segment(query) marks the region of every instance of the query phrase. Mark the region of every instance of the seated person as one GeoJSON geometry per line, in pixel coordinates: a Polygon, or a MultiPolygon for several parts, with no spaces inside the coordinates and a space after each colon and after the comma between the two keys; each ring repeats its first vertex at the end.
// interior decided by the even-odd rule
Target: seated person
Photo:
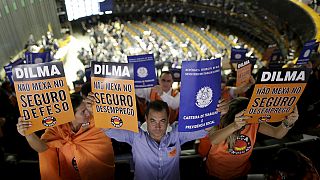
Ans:
{"type": "Polygon", "coordinates": [[[272,161],[270,168],[270,171],[268,179],[273,180],[280,180],[284,179],[289,180],[319,180],[320,178],[318,173],[311,160],[301,153],[301,152],[286,148],[281,148],[277,153],[272,161]]]}

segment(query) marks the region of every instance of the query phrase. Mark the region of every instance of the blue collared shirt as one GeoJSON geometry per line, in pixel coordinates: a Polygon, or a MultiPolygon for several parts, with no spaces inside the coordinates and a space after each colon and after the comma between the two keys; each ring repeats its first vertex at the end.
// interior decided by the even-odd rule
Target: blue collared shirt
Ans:
{"type": "Polygon", "coordinates": [[[120,142],[126,142],[132,146],[132,150],[133,160],[135,164],[135,180],[180,180],[179,163],[179,157],[181,150],[180,146],[186,142],[197,139],[201,138],[207,135],[207,131],[203,130],[192,132],[178,132],[178,127],[176,123],[171,126],[172,128],[168,128],[167,132],[161,140],[159,144],[149,136],[149,134],[146,129],[146,124],[142,124],[139,129],[139,133],[134,133],[134,132],[125,130],[109,129],[105,131],[106,135],[120,142]]]}

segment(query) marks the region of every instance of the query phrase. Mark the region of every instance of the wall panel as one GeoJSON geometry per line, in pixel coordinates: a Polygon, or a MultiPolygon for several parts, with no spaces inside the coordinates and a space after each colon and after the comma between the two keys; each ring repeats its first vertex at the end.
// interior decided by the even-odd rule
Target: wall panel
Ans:
{"type": "Polygon", "coordinates": [[[48,27],[49,22],[53,30],[54,35],[57,39],[61,37],[60,30],[60,25],[57,13],[57,8],[55,0],[0,0],[0,66],[1,70],[10,60],[10,58],[22,51],[31,33],[34,35],[35,40],[39,40],[42,35],[46,34],[48,27]]]}

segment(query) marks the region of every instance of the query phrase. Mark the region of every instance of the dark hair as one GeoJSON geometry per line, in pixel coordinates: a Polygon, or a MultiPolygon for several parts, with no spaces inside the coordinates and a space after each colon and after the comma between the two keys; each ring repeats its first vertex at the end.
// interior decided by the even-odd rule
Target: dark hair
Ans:
{"type": "Polygon", "coordinates": [[[81,95],[87,97],[89,93],[90,91],[91,93],[91,83],[92,82],[88,81],[86,82],[82,85],[82,86],[80,91],[81,95]]]}
{"type": "Polygon", "coordinates": [[[273,173],[275,173],[279,171],[283,172],[287,175],[286,179],[303,179],[306,173],[308,165],[308,163],[301,153],[298,151],[292,149],[284,148],[283,148],[278,151],[274,157],[271,166],[272,170],[273,168],[273,173]]]}
{"type": "Polygon", "coordinates": [[[164,110],[166,110],[167,116],[169,116],[169,108],[167,103],[163,101],[159,100],[154,100],[156,101],[151,101],[148,105],[148,106],[145,112],[145,115],[148,116],[149,114],[150,109],[154,110],[155,111],[160,112],[164,110]]]}
{"type": "Polygon", "coordinates": [[[231,100],[229,104],[229,109],[227,113],[221,118],[220,127],[223,128],[234,122],[235,116],[238,113],[247,108],[247,107],[249,103],[249,99],[244,97],[238,97],[236,98],[231,100]]]}
{"type": "Polygon", "coordinates": [[[71,101],[74,112],[75,113],[77,108],[79,107],[83,100],[82,96],[76,93],[74,93],[70,95],[71,99],[71,101]]]}
{"type": "MultiPolygon", "coordinates": [[[[230,124],[234,122],[235,116],[238,113],[245,109],[246,109],[247,106],[249,102],[249,99],[244,97],[238,97],[236,98],[231,100],[229,104],[229,109],[227,113],[223,116],[222,116],[219,128],[221,129],[226,127],[230,124]]],[[[227,141],[229,149],[234,147],[236,140],[236,139],[240,134],[242,130],[242,128],[241,128],[230,135],[227,139],[227,141]]]]}

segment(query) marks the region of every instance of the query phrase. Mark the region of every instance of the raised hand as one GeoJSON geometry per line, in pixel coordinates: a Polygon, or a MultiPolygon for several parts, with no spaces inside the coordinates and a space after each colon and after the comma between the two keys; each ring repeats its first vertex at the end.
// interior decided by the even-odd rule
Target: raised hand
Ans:
{"type": "Polygon", "coordinates": [[[27,131],[32,125],[31,121],[27,121],[26,122],[25,117],[19,117],[18,119],[18,123],[16,124],[17,128],[17,130],[22,136],[26,136],[25,131],[26,133],[26,129],[27,131]]]}
{"type": "Polygon", "coordinates": [[[222,114],[220,115],[221,117],[228,112],[229,108],[229,101],[222,99],[220,100],[219,101],[217,107],[217,109],[216,110],[222,114]]]}
{"type": "Polygon", "coordinates": [[[94,106],[95,100],[94,95],[91,91],[86,98],[85,98],[83,102],[85,102],[86,106],[86,107],[91,114],[92,114],[93,110],[92,109],[93,104],[94,106]]]}
{"type": "Polygon", "coordinates": [[[244,116],[244,114],[245,110],[242,111],[235,115],[235,119],[233,123],[233,127],[237,130],[241,129],[241,128],[247,124],[246,120],[251,118],[247,116],[244,116]]]}

